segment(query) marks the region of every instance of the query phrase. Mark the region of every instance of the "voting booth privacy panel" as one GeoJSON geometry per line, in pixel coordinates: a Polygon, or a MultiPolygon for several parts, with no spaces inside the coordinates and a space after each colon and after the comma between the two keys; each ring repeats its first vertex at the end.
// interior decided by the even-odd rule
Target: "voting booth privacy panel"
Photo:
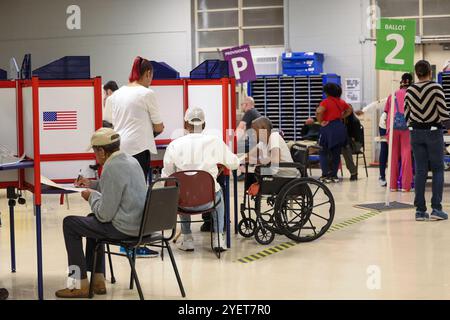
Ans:
{"type": "MultiPolygon", "coordinates": [[[[205,133],[218,136],[230,145],[236,146],[231,130],[234,130],[236,126],[236,82],[234,78],[223,78],[221,79],[195,80],[188,79],[172,80],[153,80],[151,87],[155,92],[165,128],[163,133],[156,138],[156,144],[161,147],[167,145],[173,140],[183,135],[184,125],[184,115],[186,110],[190,107],[200,107],[205,111],[206,119],[206,124],[205,133]]],[[[161,152],[158,156],[152,157],[152,167],[162,166],[162,156],[161,152]]]]}
{"type": "Polygon", "coordinates": [[[6,171],[0,173],[0,187],[14,186],[32,191],[40,187],[40,174],[60,183],[71,183],[81,170],[88,177],[90,172],[89,165],[95,164],[95,157],[92,151],[87,151],[92,134],[102,125],[102,86],[100,78],[85,80],[57,81],[34,78],[30,81],[0,81],[0,104],[2,108],[1,136],[3,137],[2,142],[8,149],[19,156],[25,154],[27,158],[34,161],[34,168],[17,171],[6,171]]]}
{"type": "MultiPolygon", "coordinates": [[[[1,144],[15,154],[19,154],[18,135],[18,131],[17,129],[18,125],[17,102],[17,83],[14,81],[0,81],[0,108],[1,113],[0,122],[0,130],[1,144]]],[[[18,187],[19,181],[19,176],[17,171],[12,170],[10,171],[0,171],[0,188],[5,188],[9,186],[18,187]]]]}
{"type": "MultiPolygon", "coordinates": [[[[95,157],[92,150],[88,151],[89,142],[93,133],[102,126],[102,86],[100,78],[84,80],[58,81],[34,79],[30,81],[20,82],[19,92],[22,91],[23,109],[24,139],[24,150],[27,157],[31,158],[40,164],[40,174],[49,178],[58,183],[71,183],[76,176],[82,171],[84,175],[89,177],[89,166],[95,164],[95,157]]],[[[36,185],[27,169],[25,175],[25,182],[27,186],[36,185]]]]}

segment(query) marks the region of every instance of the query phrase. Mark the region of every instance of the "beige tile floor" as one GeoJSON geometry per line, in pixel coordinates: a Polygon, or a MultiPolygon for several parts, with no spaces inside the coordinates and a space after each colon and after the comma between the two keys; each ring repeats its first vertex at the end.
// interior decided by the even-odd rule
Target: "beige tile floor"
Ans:
{"type": "MultiPolygon", "coordinates": [[[[208,248],[208,235],[195,233],[196,252],[189,254],[174,249],[188,299],[450,299],[450,222],[414,222],[413,211],[385,212],[366,220],[326,235],[318,241],[299,245],[249,264],[238,263],[238,259],[265,249],[252,240],[233,235],[233,246],[219,262],[208,248]],[[375,266],[376,273],[371,273],[370,266],[375,266]],[[378,283],[378,288],[367,284],[378,283]]],[[[12,299],[36,299],[35,231],[30,194],[27,207],[17,207],[16,215],[17,274],[10,274],[9,228],[8,209],[3,190],[0,194],[0,207],[3,225],[0,229],[0,287],[8,287],[12,299]]],[[[89,211],[88,206],[73,194],[70,198],[71,211],[58,205],[59,197],[44,196],[43,223],[45,299],[54,299],[54,291],[65,286],[66,257],[61,224],[66,215],[84,215],[89,211]]],[[[370,169],[370,179],[363,177],[356,183],[350,183],[347,176],[343,183],[331,186],[337,205],[335,224],[363,214],[364,210],[354,208],[354,204],[384,201],[384,189],[378,186],[376,169],[370,169]]],[[[181,299],[170,262],[157,259],[138,259],[138,270],[146,299],[181,299]]],[[[129,268],[126,259],[113,257],[117,283],[113,285],[107,282],[108,295],[95,299],[138,299],[137,292],[128,290],[129,268]]],[[[390,199],[409,203],[413,202],[413,194],[394,193],[390,199]]],[[[444,197],[445,209],[450,212],[450,188],[447,184],[444,197]]],[[[274,244],[286,242],[286,238],[278,236],[274,244]]]]}

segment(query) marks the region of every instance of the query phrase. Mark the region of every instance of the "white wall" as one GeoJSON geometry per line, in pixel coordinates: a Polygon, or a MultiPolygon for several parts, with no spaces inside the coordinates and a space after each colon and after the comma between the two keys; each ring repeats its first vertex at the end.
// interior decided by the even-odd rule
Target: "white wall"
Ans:
{"type": "Polygon", "coordinates": [[[325,53],[325,63],[324,68],[326,73],[336,73],[343,78],[359,78],[363,80],[363,102],[369,103],[376,97],[375,83],[376,75],[374,66],[375,62],[374,47],[372,41],[361,45],[360,40],[370,36],[370,31],[367,27],[367,21],[366,10],[370,5],[370,0],[286,0],[289,6],[288,11],[289,40],[292,51],[313,51],[325,53]]]}
{"type": "Polygon", "coordinates": [[[13,56],[21,63],[24,53],[31,53],[33,70],[65,55],[89,55],[91,59],[91,76],[101,76],[106,80],[115,80],[122,84],[126,82],[135,56],[140,55],[152,60],[164,61],[180,72],[183,76],[188,75],[192,67],[191,22],[191,0],[183,0],[53,0],[1,0],[0,5],[0,68],[9,70],[9,59],[13,56]],[[66,26],[67,15],[66,10],[72,3],[81,7],[81,30],[68,30],[66,26]]]}

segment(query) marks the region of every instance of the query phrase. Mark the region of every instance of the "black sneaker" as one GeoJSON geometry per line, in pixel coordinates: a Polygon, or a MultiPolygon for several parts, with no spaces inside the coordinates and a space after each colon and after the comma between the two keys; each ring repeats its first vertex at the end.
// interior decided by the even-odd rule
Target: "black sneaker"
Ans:
{"type": "Polygon", "coordinates": [[[358,179],[358,175],[356,174],[352,175],[351,174],[350,181],[357,181],[358,179]]]}
{"type": "Polygon", "coordinates": [[[330,178],[330,179],[332,183],[340,183],[340,179],[337,177],[334,177],[330,178]]]}
{"type": "Polygon", "coordinates": [[[203,223],[200,229],[201,232],[211,232],[211,224],[210,222],[206,222],[204,223],[203,223]]]}

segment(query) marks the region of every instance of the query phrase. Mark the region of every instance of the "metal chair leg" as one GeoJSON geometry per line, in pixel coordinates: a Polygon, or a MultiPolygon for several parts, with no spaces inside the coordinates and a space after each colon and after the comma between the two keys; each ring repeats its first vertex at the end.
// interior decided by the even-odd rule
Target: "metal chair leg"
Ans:
{"type": "MultiPolygon", "coordinates": [[[[134,276],[133,271],[130,276],[130,282],[129,289],[132,290],[134,289],[134,276]]],[[[136,250],[138,249],[134,248],[131,255],[132,260],[135,264],[136,258],[136,250]]],[[[128,254],[127,255],[128,257],[128,254]]]]}
{"type": "Polygon", "coordinates": [[[135,281],[136,285],[140,299],[141,300],[145,300],[143,295],[142,290],[138,277],[135,267],[135,256],[133,253],[133,257],[129,257],[131,256],[128,254],[127,255],[128,259],[131,269],[132,277],[131,277],[133,281],[134,278],[134,283],[135,281]]]}
{"type": "Polygon", "coordinates": [[[219,218],[217,212],[216,213],[216,225],[217,235],[218,251],[218,259],[222,258],[221,257],[221,251],[220,236],[221,236],[219,232],[219,218]]]}
{"type": "MultiPolygon", "coordinates": [[[[162,239],[161,244],[161,260],[164,261],[164,244],[162,239]]],[[[162,231],[162,237],[164,240],[164,231],[162,231]]]]}
{"type": "Polygon", "coordinates": [[[172,266],[174,270],[177,280],[181,293],[181,294],[183,298],[186,297],[186,296],[183,284],[174,258],[170,245],[168,241],[164,241],[171,261],[172,266]]]}
{"type": "Polygon", "coordinates": [[[89,288],[89,298],[92,299],[94,295],[93,288],[94,276],[97,264],[97,256],[98,250],[100,246],[100,243],[96,243],[94,251],[94,256],[93,267],[91,271],[90,285],[89,288]]]}
{"type": "Polygon", "coordinates": [[[111,282],[112,284],[116,283],[116,280],[114,275],[112,259],[111,254],[110,247],[108,243],[106,246],[108,256],[109,266],[110,266],[111,282]]]}
{"type": "Polygon", "coordinates": [[[368,172],[367,162],[366,160],[365,151],[363,154],[364,163],[365,167],[366,175],[367,179],[369,177],[368,172]]]}

